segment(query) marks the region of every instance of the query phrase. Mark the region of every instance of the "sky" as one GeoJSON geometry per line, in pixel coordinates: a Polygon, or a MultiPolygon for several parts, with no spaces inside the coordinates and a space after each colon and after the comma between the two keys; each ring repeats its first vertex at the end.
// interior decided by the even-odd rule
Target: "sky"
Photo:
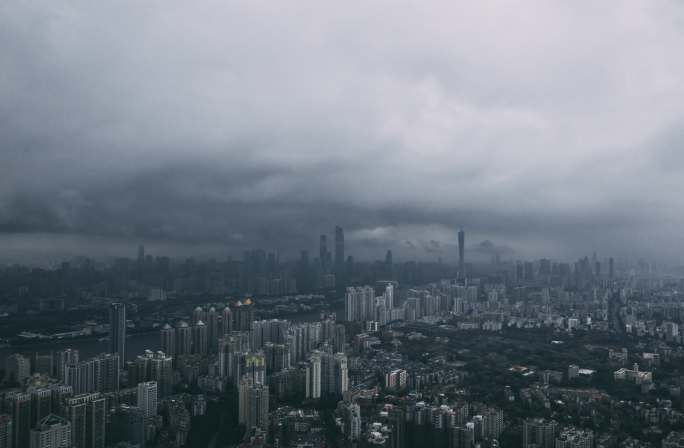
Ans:
{"type": "Polygon", "coordinates": [[[343,226],[349,253],[361,258],[380,258],[391,248],[397,259],[456,259],[457,229],[465,228],[470,251],[486,239],[515,257],[574,258],[597,251],[600,256],[643,257],[679,262],[684,239],[684,4],[680,0],[616,1],[493,0],[476,2],[379,0],[371,2],[273,1],[88,1],[9,0],[0,2],[0,259],[51,258],[75,254],[134,255],[138,243],[169,253],[218,255],[259,247],[295,256],[301,248],[316,253],[318,235],[343,226]]]}

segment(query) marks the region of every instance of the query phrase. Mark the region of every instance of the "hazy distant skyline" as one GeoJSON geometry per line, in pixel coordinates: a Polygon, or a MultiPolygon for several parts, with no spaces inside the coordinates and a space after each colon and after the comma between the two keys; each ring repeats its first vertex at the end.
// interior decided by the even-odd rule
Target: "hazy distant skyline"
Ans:
{"type": "Polygon", "coordinates": [[[257,248],[279,250],[293,258],[300,249],[316,250],[319,233],[333,234],[335,224],[344,227],[348,254],[375,259],[391,248],[397,259],[433,259],[443,250],[445,259],[456,260],[457,228],[465,227],[469,246],[486,239],[511,247],[520,258],[543,256],[570,259],[596,251],[602,256],[643,257],[678,262],[684,242],[684,63],[684,3],[673,1],[562,2],[558,1],[422,2],[415,1],[355,3],[235,1],[57,2],[2,2],[0,15],[0,256],[50,257],[96,251],[106,254],[131,254],[139,243],[188,254],[257,248]]]}

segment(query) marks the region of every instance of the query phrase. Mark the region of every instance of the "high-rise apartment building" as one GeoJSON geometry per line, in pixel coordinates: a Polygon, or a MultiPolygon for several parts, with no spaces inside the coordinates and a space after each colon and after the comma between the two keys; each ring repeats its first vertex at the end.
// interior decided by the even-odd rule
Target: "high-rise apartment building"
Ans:
{"type": "MultiPolygon", "coordinates": [[[[33,429],[30,432],[30,448],[72,448],[71,429],[70,423],[65,419],[54,414],[50,414],[40,421],[38,425],[33,429]]],[[[22,447],[28,447],[29,445],[19,445],[22,447]]]]}
{"type": "Polygon", "coordinates": [[[31,374],[31,370],[30,359],[20,354],[12,354],[6,358],[5,367],[6,375],[10,382],[23,383],[31,374]]]}
{"type": "Polygon", "coordinates": [[[12,418],[13,434],[13,447],[26,447],[30,445],[29,439],[31,424],[31,401],[30,394],[25,392],[10,392],[5,397],[5,409],[12,418]]]}
{"type": "Polygon", "coordinates": [[[126,357],[126,311],[125,304],[121,303],[111,303],[109,310],[109,318],[110,330],[109,334],[110,342],[110,353],[114,353],[119,354],[120,359],[125,363],[126,357]]]}
{"type": "Polygon", "coordinates": [[[144,413],[145,417],[149,418],[157,415],[158,389],[157,381],[140,382],[137,386],[137,405],[144,413]]]}
{"type": "Polygon", "coordinates": [[[255,427],[266,431],[268,427],[269,397],[269,391],[268,387],[262,384],[254,384],[252,380],[246,375],[240,382],[239,391],[239,423],[244,424],[248,430],[253,430],[255,427]]]}
{"type": "Polygon", "coordinates": [[[66,400],[66,415],[71,427],[73,448],[104,448],[106,441],[105,439],[107,406],[105,397],[99,393],[87,393],[80,394],[66,400]]]}
{"type": "Polygon", "coordinates": [[[558,430],[558,425],[556,421],[539,418],[535,418],[533,419],[526,419],[523,423],[523,448],[553,448],[558,430]]]}
{"type": "Polygon", "coordinates": [[[163,352],[171,356],[175,356],[176,352],[176,333],[174,328],[170,326],[167,322],[162,328],[160,332],[161,344],[161,348],[163,352]]]}

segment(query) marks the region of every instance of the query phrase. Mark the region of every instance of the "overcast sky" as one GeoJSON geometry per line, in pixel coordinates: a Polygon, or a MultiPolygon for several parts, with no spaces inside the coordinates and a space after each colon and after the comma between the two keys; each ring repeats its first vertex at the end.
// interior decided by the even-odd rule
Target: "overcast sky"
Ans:
{"type": "Polygon", "coordinates": [[[684,242],[684,3],[680,1],[370,1],[359,2],[291,1],[76,1],[8,0],[0,2],[0,241],[5,255],[96,252],[134,255],[138,242],[180,253],[238,253],[248,246],[293,253],[300,248],[315,250],[318,233],[332,234],[335,223],[345,227],[350,253],[379,259],[392,247],[399,258],[453,258],[457,227],[465,227],[470,245],[486,239],[513,249],[518,256],[576,257],[596,250],[602,256],[662,258],[678,262],[684,242]]]}

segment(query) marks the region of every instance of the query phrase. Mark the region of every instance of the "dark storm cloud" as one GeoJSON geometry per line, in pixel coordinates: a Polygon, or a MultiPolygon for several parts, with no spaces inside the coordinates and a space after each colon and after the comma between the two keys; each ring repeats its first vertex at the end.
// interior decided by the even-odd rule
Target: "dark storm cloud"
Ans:
{"type": "Polygon", "coordinates": [[[87,250],[151,241],[171,247],[221,253],[259,246],[288,252],[315,247],[317,235],[343,225],[351,252],[360,257],[380,258],[389,247],[400,257],[453,258],[456,228],[465,227],[470,244],[489,239],[519,255],[576,256],[593,250],[623,256],[663,254],[674,259],[684,223],[681,138],[684,120],[684,6],[675,1],[572,2],[534,1],[522,5],[502,0],[494,2],[383,2],[348,4],[201,1],[192,5],[181,2],[3,2],[0,6],[0,232],[16,251],[34,236],[38,246],[82,245],[87,250]]]}

